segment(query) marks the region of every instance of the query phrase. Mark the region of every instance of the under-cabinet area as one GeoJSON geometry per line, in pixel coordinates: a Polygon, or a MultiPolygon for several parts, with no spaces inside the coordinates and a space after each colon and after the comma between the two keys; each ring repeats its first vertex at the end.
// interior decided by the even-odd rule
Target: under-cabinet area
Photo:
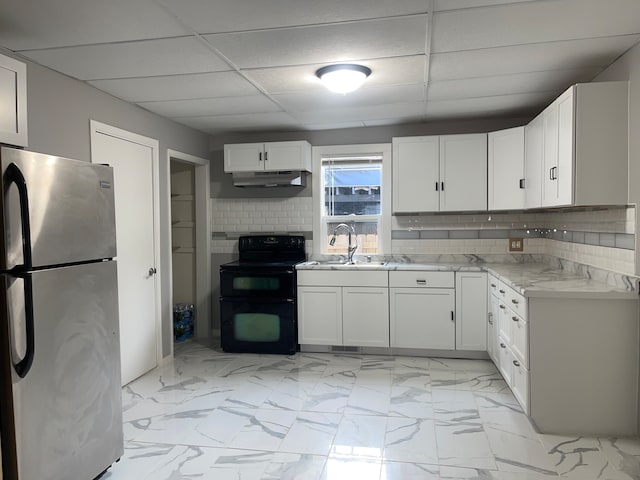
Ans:
{"type": "Polygon", "coordinates": [[[544,264],[502,264],[448,268],[444,265],[395,264],[333,267],[315,261],[298,266],[298,311],[299,341],[302,351],[346,351],[367,353],[464,358],[490,358],[524,411],[538,430],[543,433],[637,435],[638,403],[639,308],[637,293],[558,270],[544,264]]]}

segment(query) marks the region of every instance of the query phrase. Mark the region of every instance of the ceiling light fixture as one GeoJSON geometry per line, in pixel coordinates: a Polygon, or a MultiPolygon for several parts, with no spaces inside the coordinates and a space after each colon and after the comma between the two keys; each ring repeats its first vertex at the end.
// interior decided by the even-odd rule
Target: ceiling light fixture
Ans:
{"type": "Polygon", "coordinates": [[[316,71],[316,75],[324,84],[332,92],[345,94],[354,91],[359,88],[371,73],[371,69],[362,65],[350,64],[336,64],[323,67],[316,71]]]}

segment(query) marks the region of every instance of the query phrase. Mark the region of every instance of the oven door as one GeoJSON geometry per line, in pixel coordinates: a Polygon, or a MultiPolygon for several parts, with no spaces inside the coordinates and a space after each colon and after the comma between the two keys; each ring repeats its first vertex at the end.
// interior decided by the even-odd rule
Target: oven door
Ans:
{"type": "Polygon", "coordinates": [[[232,298],[224,297],[220,299],[221,319],[221,339],[222,349],[226,352],[259,353],[292,354],[297,351],[297,327],[296,307],[294,299],[276,300],[257,300],[253,298],[232,298]]]}
{"type": "Polygon", "coordinates": [[[285,299],[295,298],[295,272],[293,268],[289,269],[237,269],[227,270],[223,268],[220,271],[220,281],[221,297],[263,297],[285,299]]]}

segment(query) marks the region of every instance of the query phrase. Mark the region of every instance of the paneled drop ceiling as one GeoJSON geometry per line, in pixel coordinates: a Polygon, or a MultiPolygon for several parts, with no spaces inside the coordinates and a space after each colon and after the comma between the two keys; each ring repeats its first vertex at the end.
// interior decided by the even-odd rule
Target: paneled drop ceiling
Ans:
{"type": "Polygon", "coordinates": [[[115,96],[176,121],[211,134],[240,131],[313,130],[411,123],[470,117],[517,116],[535,114],[572,83],[589,81],[640,40],[640,0],[125,0],[10,0],[0,3],[0,45],[38,63],[88,83],[115,96]],[[362,89],[346,96],[327,92],[313,73],[324,65],[343,62],[361,63],[374,71],[362,89]]]}

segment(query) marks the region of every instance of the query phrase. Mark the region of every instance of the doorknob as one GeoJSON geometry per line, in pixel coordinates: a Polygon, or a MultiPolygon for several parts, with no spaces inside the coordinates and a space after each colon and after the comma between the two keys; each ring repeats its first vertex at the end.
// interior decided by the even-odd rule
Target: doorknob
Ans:
{"type": "Polygon", "coordinates": [[[151,267],[148,272],[149,276],[151,276],[157,273],[157,271],[155,267],[151,267]]]}

